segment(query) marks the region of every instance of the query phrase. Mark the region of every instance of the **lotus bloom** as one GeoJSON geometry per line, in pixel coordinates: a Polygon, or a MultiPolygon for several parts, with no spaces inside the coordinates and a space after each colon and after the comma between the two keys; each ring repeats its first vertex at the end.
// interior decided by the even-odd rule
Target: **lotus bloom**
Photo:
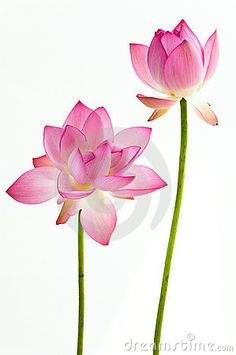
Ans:
{"type": "Polygon", "coordinates": [[[62,128],[50,126],[45,126],[43,142],[46,154],[33,160],[34,168],[21,175],[7,191],[10,196],[20,202],[27,204],[38,204],[58,196],[58,203],[63,204],[56,224],[65,224],[69,218],[81,209],[81,223],[88,235],[101,244],[107,245],[116,225],[116,212],[112,202],[108,197],[108,193],[114,197],[129,199],[152,192],[167,185],[153,170],[145,166],[132,164],[142,153],[150,139],[151,129],[144,127],[134,127],[125,129],[114,135],[112,124],[107,111],[102,107],[93,110],[78,102],[67,118],[62,128]]]}
{"type": "Polygon", "coordinates": [[[147,97],[142,95],[137,95],[140,101],[149,107],[155,109],[149,120],[156,119],[164,114],[176,103],[182,98],[187,99],[192,105],[197,114],[208,123],[213,125],[217,125],[217,118],[209,104],[203,102],[198,98],[194,94],[201,89],[204,84],[211,78],[215,71],[217,64],[219,55],[218,40],[216,30],[209,38],[203,48],[199,40],[183,19],[171,32],[159,29],[155,34],[149,47],[139,44],[131,44],[130,47],[132,63],[135,71],[139,78],[146,84],[152,88],[168,96],[164,98],[147,97]]]}

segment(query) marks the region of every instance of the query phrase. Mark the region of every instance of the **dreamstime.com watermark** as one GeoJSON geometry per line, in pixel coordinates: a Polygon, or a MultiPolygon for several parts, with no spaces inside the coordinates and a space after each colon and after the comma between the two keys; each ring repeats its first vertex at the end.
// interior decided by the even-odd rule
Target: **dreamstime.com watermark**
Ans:
{"type": "MultiPolygon", "coordinates": [[[[220,345],[215,342],[205,341],[198,341],[194,334],[188,333],[186,339],[173,343],[161,343],[158,349],[162,352],[187,352],[185,353],[193,352],[197,353],[202,352],[217,352],[230,353],[234,352],[234,347],[231,345],[220,345]]],[[[125,343],[125,350],[128,352],[141,352],[139,351],[147,352],[151,352],[156,349],[155,344],[151,343],[136,341],[132,339],[125,343]]]]}

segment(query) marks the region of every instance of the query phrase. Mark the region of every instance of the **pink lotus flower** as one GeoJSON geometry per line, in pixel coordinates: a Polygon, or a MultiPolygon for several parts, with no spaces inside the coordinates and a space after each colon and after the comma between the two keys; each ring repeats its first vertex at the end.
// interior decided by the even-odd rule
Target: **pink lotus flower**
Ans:
{"type": "Polygon", "coordinates": [[[208,123],[214,125],[218,123],[217,118],[209,104],[203,102],[194,95],[214,74],[217,64],[219,56],[218,40],[216,31],[211,35],[203,48],[196,36],[183,19],[171,32],[159,29],[155,34],[149,47],[139,44],[131,44],[130,47],[132,63],[135,71],[139,78],[146,84],[152,88],[160,92],[169,95],[165,98],[148,97],[141,95],[137,95],[140,101],[149,107],[155,109],[149,120],[156,119],[164,114],[175,104],[182,98],[186,98],[192,105],[197,114],[208,123]]]}
{"type": "Polygon", "coordinates": [[[144,127],[134,127],[125,129],[114,135],[112,124],[109,116],[105,108],[101,107],[93,111],[79,101],[67,118],[62,128],[49,126],[45,126],[43,143],[46,155],[33,159],[34,169],[28,171],[19,177],[7,191],[10,196],[20,202],[27,204],[38,204],[58,196],[58,203],[63,205],[56,224],[65,224],[69,218],[81,209],[81,223],[88,235],[98,242],[104,245],[108,244],[115,227],[117,218],[115,209],[112,202],[108,197],[108,193],[115,197],[129,199],[152,192],[167,185],[152,169],[141,165],[133,165],[134,161],[142,154],[150,139],[151,129],[144,127]]]}

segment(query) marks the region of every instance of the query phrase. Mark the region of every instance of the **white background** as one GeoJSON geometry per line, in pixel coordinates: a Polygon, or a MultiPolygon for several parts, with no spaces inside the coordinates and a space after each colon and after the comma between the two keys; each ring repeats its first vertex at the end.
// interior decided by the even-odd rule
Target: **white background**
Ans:
{"type": "MultiPolygon", "coordinates": [[[[1,57],[1,104],[0,108],[1,126],[0,149],[1,153],[0,246],[0,355],[74,355],[76,351],[77,319],[77,247],[76,234],[67,226],[55,226],[58,210],[54,201],[36,206],[20,205],[3,192],[20,174],[31,168],[31,157],[42,154],[42,132],[45,124],[60,125],[74,104],[80,99],[90,107],[106,106],[115,126],[149,125],[146,120],[151,112],[134,97],[137,93],[156,94],[138,79],[132,69],[129,54],[129,42],[150,43],[156,28],[170,29],[184,17],[204,42],[217,27],[219,32],[221,59],[215,75],[200,94],[212,104],[219,117],[219,127],[210,127],[193,114],[189,113],[189,145],[186,184],[168,297],[163,332],[163,341],[173,343],[186,339],[188,333],[194,334],[197,342],[202,342],[236,346],[235,335],[236,306],[235,267],[236,234],[235,225],[236,178],[235,159],[236,144],[235,99],[236,62],[235,37],[235,0],[161,1],[122,0],[118,1],[100,0],[30,0],[14,1],[8,0],[1,3],[0,35],[1,57]]],[[[150,228],[151,220],[160,192],[153,193],[149,214],[135,231],[105,248],[87,238],[85,243],[86,255],[86,318],[84,355],[126,355],[125,344],[131,340],[152,343],[156,311],[166,247],[173,208],[174,192],[173,188],[172,202],[165,217],[155,231],[150,228]]],[[[179,109],[176,105],[166,116],[152,123],[153,130],[152,139],[164,157],[170,171],[173,187],[176,181],[179,143],[179,109]]],[[[119,221],[134,209],[131,201],[119,213],[119,221]]],[[[134,354],[143,354],[139,348],[134,354]]]]}

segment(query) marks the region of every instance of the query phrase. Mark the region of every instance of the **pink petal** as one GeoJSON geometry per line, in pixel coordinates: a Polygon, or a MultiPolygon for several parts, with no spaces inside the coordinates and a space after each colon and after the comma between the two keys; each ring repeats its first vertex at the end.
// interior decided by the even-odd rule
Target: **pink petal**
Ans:
{"type": "Polygon", "coordinates": [[[166,114],[169,110],[169,108],[162,108],[158,109],[155,109],[152,114],[149,118],[148,121],[150,122],[161,117],[166,114]]]}
{"type": "Polygon", "coordinates": [[[113,142],[114,138],[114,133],[112,123],[110,117],[108,113],[104,107],[100,107],[95,110],[95,111],[101,119],[103,128],[103,140],[108,140],[112,142],[113,142]]]}
{"type": "Polygon", "coordinates": [[[117,165],[121,158],[122,154],[122,150],[118,150],[120,151],[115,151],[111,153],[111,168],[112,168],[117,165]]]}
{"type": "Polygon", "coordinates": [[[35,168],[40,167],[54,166],[51,162],[46,155],[41,156],[36,158],[33,158],[33,164],[35,168]]]}
{"type": "Polygon", "coordinates": [[[94,153],[95,157],[95,158],[90,161],[86,164],[87,171],[90,178],[92,180],[96,179],[97,177],[106,176],[108,175],[110,169],[111,161],[111,149],[109,144],[108,143],[104,143],[99,146],[94,153]]]}
{"type": "Polygon", "coordinates": [[[102,177],[95,179],[93,184],[95,188],[106,191],[111,191],[119,189],[127,185],[133,181],[134,177],[135,176],[104,176],[106,177],[102,177]]]}
{"type": "Polygon", "coordinates": [[[161,91],[168,92],[169,94],[169,89],[166,83],[166,81],[164,75],[164,69],[167,58],[167,55],[162,43],[157,34],[156,33],[150,45],[148,52],[148,59],[147,59],[150,72],[153,78],[157,83],[159,86],[158,90],[161,91]]]}
{"type": "Polygon", "coordinates": [[[71,216],[75,215],[78,211],[78,202],[76,201],[71,200],[67,200],[64,202],[59,215],[56,222],[57,225],[61,224],[65,224],[69,219],[71,216]]]}
{"type": "Polygon", "coordinates": [[[94,190],[91,186],[90,190],[87,186],[81,185],[83,184],[80,185],[70,176],[66,173],[62,171],[58,177],[57,185],[58,189],[58,190],[61,196],[66,199],[80,199],[89,196],[94,190]]]}
{"type": "Polygon", "coordinates": [[[92,238],[99,243],[103,245],[108,245],[112,234],[115,228],[117,220],[116,211],[112,203],[105,195],[100,192],[97,192],[92,195],[84,200],[82,202],[81,222],[84,229],[87,234],[92,238]]]}
{"type": "Polygon", "coordinates": [[[45,152],[46,152],[47,156],[52,163],[60,168],[63,164],[61,157],[60,146],[60,142],[62,135],[64,131],[62,128],[50,126],[45,126],[44,131],[44,135],[43,140],[45,152]]]}
{"type": "Polygon", "coordinates": [[[49,200],[56,196],[57,192],[56,187],[56,180],[59,172],[58,169],[51,167],[38,167],[38,168],[30,170],[25,173],[18,178],[9,188],[6,192],[14,199],[19,202],[27,204],[38,204],[49,200]]]}
{"type": "Polygon", "coordinates": [[[195,97],[191,97],[187,100],[192,104],[194,110],[198,116],[208,123],[208,124],[213,125],[213,126],[218,125],[218,121],[217,117],[214,112],[211,108],[209,104],[200,100],[199,98],[195,97]]]}
{"type": "Polygon", "coordinates": [[[142,81],[147,85],[155,89],[157,86],[157,84],[152,77],[148,66],[147,61],[148,47],[144,45],[140,44],[130,44],[130,50],[132,63],[134,70],[141,81],[142,81]]]}
{"type": "Polygon", "coordinates": [[[65,163],[68,159],[70,155],[75,148],[79,148],[82,152],[88,150],[88,146],[85,135],[78,129],[74,127],[67,125],[65,128],[61,138],[60,145],[61,157],[65,163]]]}
{"type": "Polygon", "coordinates": [[[72,153],[68,161],[68,167],[73,178],[80,184],[84,184],[88,181],[88,177],[86,167],[81,153],[79,149],[75,149],[72,153]]]}
{"type": "Polygon", "coordinates": [[[110,174],[115,175],[118,173],[121,174],[131,165],[138,156],[139,153],[141,149],[141,147],[133,146],[129,146],[131,147],[127,147],[121,150],[121,155],[120,159],[115,166],[113,166],[110,170],[110,174]]]}
{"type": "Polygon", "coordinates": [[[190,44],[186,41],[184,41],[176,48],[175,48],[168,58],[166,62],[165,69],[165,77],[169,87],[170,87],[171,93],[173,93],[177,96],[183,96],[188,95],[195,90],[197,85],[201,82],[203,73],[203,67],[202,60],[198,51],[190,44]]]}
{"type": "Polygon", "coordinates": [[[205,59],[204,66],[206,74],[205,77],[204,81],[206,82],[207,81],[211,78],[215,71],[218,63],[219,57],[219,48],[217,32],[216,30],[210,37],[207,41],[206,44],[204,48],[204,55],[205,59]]]}
{"type": "Polygon", "coordinates": [[[94,111],[90,115],[86,121],[82,130],[83,134],[85,135],[88,143],[89,149],[93,151],[94,150],[104,141],[104,134],[102,120],[98,114],[94,111]]]}
{"type": "Polygon", "coordinates": [[[83,127],[85,122],[88,117],[93,111],[82,103],[82,102],[79,101],[74,107],[68,116],[63,126],[63,128],[68,125],[78,128],[80,130],[82,130],[83,127]]]}
{"type": "Polygon", "coordinates": [[[168,31],[162,36],[161,40],[163,47],[164,47],[167,54],[169,57],[169,55],[182,41],[179,37],[175,35],[175,34],[168,31]]]}
{"type": "Polygon", "coordinates": [[[141,155],[143,151],[146,147],[150,139],[151,132],[151,128],[145,127],[130,127],[132,128],[128,128],[121,131],[115,135],[114,140],[115,145],[121,148],[125,148],[130,146],[134,146],[141,147],[136,158],[141,155]]]}
{"type": "Polygon", "coordinates": [[[168,184],[161,179],[159,175],[158,175],[151,169],[145,166],[138,165],[134,165],[129,168],[126,172],[127,175],[134,175],[135,179],[127,186],[123,189],[117,190],[118,191],[113,191],[114,194],[118,196],[130,196],[130,197],[142,195],[150,193],[158,189],[165,187],[168,184]]]}
{"type": "Polygon", "coordinates": [[[175,104],[180,100],[178,99],[173,99],[175,100],[164,98],[166,99],[151,97],[147,97],[143,95],[139,94],[138,93],[137,97],[142,103],[148,107],[153,108],[169,108],[175,104]]]}

